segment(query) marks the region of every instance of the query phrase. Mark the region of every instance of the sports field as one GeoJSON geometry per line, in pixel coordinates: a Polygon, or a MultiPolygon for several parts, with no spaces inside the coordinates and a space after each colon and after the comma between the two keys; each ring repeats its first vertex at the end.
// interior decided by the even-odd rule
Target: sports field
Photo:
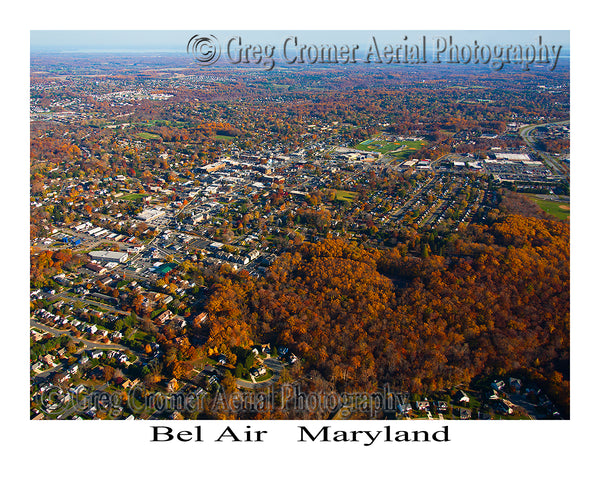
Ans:
{"type": "Polygon", "coordinates": [[[141,132],[137,134],[138,136],[139,137],[146,140],[160,140],[162,137],[160,135],[154,134],[147,132],[141,132]]]}
{"type": "Polygon", "coordinates": [[[541,199],[532,194],[528,196],[543,210],[547,213],[561,220],[570,219],[570,203],[550,200],[541,199]]]}
{"type": "Polygon", "coordinates": [[[426,145],[426,140],[416,141],[405,140],[398,142],[389,142],[380,138],[375,138],[366,140],[353,147],[356,149],[369,152],[378,152],[385,155],[389,155],[401,160],[407,159],[413,153],[419,150],[426,145]]]}

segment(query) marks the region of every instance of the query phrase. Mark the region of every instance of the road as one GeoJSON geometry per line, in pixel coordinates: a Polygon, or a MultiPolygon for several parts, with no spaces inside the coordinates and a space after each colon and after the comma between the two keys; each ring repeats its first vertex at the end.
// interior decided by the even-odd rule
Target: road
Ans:
{"type": "Polygon", "coordinates": [[[527,413],[530,419],[537,419],[536,405],[530,402],[526,399],[525,395],[514,393],[507,393],[508,400],[515,405],[520,407],[524,409],[527,413]]]}
{"type": "Polygon", "coordinates": [[[103,309],[116,313],[123,315],[128,315],[131,313],[121,310],[117,309],[109,305],[84,298],[67,295],[63,293],[59,293],[54,295],[50,295],[49,298],[52,300],[62,300],[68,303],[74,304],[78,302],[89,305],[96,306],[103,309]]]}
{"type": "Polygon", "coordinates": [[[273,372],[273,376],[266,380],[265,381],[253,383],[254,382],[247,381],[240,379],[236,379],[237,387],[248,389],[261,389],[269,386],[276,383],[284,366],[283,362],[277,359],[273,358],[268,358],[264,360],[265,366],[273,372]]]}
{"type": "Polygon", "coordinates": [[[30,319],[30,325],[41,330],[56,336],[66,335],[73,339],[74,342],[81,342],[88,348],[92,349],[113,350],[130,351],[132,350],[122,345],[113,343],[107,344],[99,342],[96,342],[77,337],[73,335],[70,330],[62,330],[50,327],[46,325],[40,323],[30,319]]]}
{"type": "Polygon", "coordinates": [[[570,119],[565,121],[555,122],[533,125],[529,125],[522,128],[519,133],[527,145],[543,158],[548,166],[559,176],[564,176],[568,180],[570,175],[569,170],[545,152],[541,151],[536,147],[536,143],[531,134],[536,129],[540,127],[552,125],[559,125],[570,124],[570,119]]]}
{"type": "MultiPolygon", "coordinates": [[[[107,344],[92,341],[74,336],[69,330],[62,330],[50,327],[30,319],[30,326],[56,336],[66,335],[71,338],[74,342],[83,342],[84,348],[92,350],[107,350],[132,351],[132,350],[122,345],[113,343],[107,344]]],[[[34,375],[32,371],[31,381],[37,383],[49,377],[53,373],[60,370],[61,372],[65,367],[62,362],[53,367],[34,375]]],[[[140,360],[140,353],[134,352],[136,358],[133,363],[134,363],[140,360]]]]}

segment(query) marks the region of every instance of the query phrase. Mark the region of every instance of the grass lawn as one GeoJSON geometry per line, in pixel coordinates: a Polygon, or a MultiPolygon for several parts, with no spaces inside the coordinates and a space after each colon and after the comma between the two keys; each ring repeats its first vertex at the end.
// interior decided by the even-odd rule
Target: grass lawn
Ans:
{"type": "Polygon", "coordinates": [[[335,200],[337,200],[351,202],[355,199],[358,194],[356,192],[352,192],[343,190],[335,190],[335,200]]]}
{"type": "Polygon", "coordinates": [[[147,132],[141,132],[137,134],[138,136],[139,137],[146,140],[160,140],[162,137],[160,135],[154,134],[147,132]]]}
{"type": "Polygon", "coordinates": [[[570,203],[566,202],[562,202],[549,200],[540,199],[534,195],[529,195],[529,199],[530,198],[543,210],[547,213],[561,220],[569,219],[570,215],[570,203]]]}
{"type": "Polygon", "coordinates": [[[213,139],[218,140],[230,141],[235,139],[237,137],[225,135],[214,135],[213,139]]]}
{"type": "Polygon", "coordinates": [[[135,194],[130,194],[124,195],[118,199],[122,200],[129,201],[134,201],[145,198],[148,195],[144,194],[137,193],[135,194]]]}
{"type": "Polygon", "coordinates": [[[266,371],[268,372],[263,375],[258,377],[255,377],[255,381],[258,383],[262,382],[267,380],[273,376],[273,372],[269,370],[266,371]]]}
{"type": "Polygon", "coordinates": [[[151,337],[148,333],[144,332],[137,330],[139,331],[136,331],[133,337],[133,339],[138,341],[141,342],[149,343],[151,337]]]}

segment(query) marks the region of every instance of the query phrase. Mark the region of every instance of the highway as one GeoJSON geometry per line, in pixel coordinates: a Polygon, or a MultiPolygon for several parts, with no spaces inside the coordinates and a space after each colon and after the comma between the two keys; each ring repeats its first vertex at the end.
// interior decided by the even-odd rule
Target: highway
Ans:
{"type": "Polygon", "coordinates": [[[570,174],[569,169],[562,165],[546,152],[541,151],[537,148],[536,143],[532,136],[532,132],[536,129],[540,127],[552,125],[559,125],[570,124],[570,120],[555,122],[533,125],[528,125],[522,128],[519,132],[525,143],[541,157],[543,158],[546,163],[554,172],[557,176],[563,176],[569,181],[570,174]]]}

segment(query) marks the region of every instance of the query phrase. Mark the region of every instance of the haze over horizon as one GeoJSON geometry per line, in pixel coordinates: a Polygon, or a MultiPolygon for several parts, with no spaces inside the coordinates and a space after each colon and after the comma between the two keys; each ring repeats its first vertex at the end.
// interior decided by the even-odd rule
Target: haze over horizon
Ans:
{"type": "Polygon", "coordinates": [[[395,31],[385,30],[216,30],[200,30],[196,31],[182,30],[68,30],[31,30],[30,35],[30,51],[37,53],[147,53],[151,52],[184,53],[188,40],[195,34],[212,34],[221,40],[237,35],[243,36],[244,42],[280,45],[287,36],[298,35],[306,42],[317,43],[353,43],[366,44],[374,35],[381,43],[397,43],[418,41],[425,35],[428,40],[436,36],[452,36],[456,43],[470,43],[476,40],[481,44],[537,44],[540,34],[546,44],[562,45],[564,52],[570,51],[570,32],[565,30],[402,30],[395,31]]]}

